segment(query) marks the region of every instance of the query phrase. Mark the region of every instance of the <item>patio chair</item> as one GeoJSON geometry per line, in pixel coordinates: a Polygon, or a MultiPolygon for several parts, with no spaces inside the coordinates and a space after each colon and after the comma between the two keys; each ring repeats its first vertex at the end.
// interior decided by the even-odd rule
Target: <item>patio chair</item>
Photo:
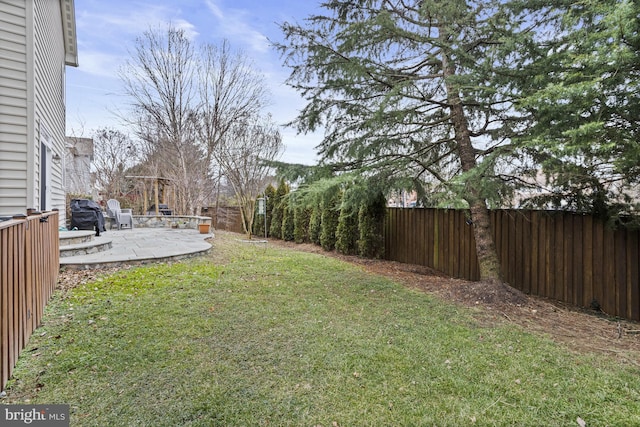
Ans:
{"type": "Polygon", "coordinates": [[[131,209],[121,209],[119,201],[114,199],[107,200],[107,215],[110,220],[112,229],[114,224],[116,225],[118,230],[125,228],[133,229],[133,215],[131,209]]]}

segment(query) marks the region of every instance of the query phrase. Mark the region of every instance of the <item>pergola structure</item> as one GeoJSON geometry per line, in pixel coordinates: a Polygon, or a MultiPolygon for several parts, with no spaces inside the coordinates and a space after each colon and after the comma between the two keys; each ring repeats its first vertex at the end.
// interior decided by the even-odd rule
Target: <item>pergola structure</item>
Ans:
{"type": "MultiPolygon", "coordinates": [[[[156,216],[160,216],[159,204],[168,204],[166,187],[171,186],[171,179],[155,176],[127,176],[125,178],[142,180],[144,184],[143,187],[143,211],[145,214],[148,210],[148,201],[147,182],[151,181],[153,184],[153,188],[155,207],[155,212],[156,216]],[[160,187],[162,187],[162,200],[160,200],[160,187]]],[[[174,195],[173,199],[175,204],[175,188],[174,191],[174,195]]]]}

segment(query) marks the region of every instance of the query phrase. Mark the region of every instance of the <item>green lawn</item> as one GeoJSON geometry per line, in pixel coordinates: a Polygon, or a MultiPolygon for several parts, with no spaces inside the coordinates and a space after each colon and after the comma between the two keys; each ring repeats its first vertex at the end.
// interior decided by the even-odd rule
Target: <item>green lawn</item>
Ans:
{"type": "Polygon", "coordinates": [[[586,355],[578,357],[547,340],[525,333],[514,326],[486,327],[474,321],[473,313],[329,257],[283,249],[241,243],[228,236],[217,239],[212,256],[177,264],[142,267],[117,273],[79,286],[67,294],[57,293],[47,309],[43,327],[36,331],[15,370],[5,403],[66,403],[71,405],[71,425],[128,426],[448,426],[474,425],[577,426],[578,416],[590,426],[640,426],[640,376],[637,368],[619,366],[603,356],[586,355]]]}

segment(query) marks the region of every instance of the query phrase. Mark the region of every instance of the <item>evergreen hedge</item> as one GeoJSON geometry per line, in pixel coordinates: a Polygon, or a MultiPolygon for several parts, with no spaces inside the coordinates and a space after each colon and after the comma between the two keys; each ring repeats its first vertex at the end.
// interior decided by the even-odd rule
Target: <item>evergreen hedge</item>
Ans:
{"type": "Polygon", "coordinates": [[[354,255],[358,254],[358,240],[359,236],[358,225],[358,210],[354,210],[353,208],[343,206],[340,212],[336,232],[336,250],[341,253],[347,255],[354,255]]]}
{"type": "Polygon", "coordinates": [[[321,203],[316,203],[311,209],[311,213],[309,221],[309,240],[316,245],[320,245],[320,238],[322,227],[322,214],[321,203]]]}
{"type": "Polygon", "coordinates": [[[283,214],[282,229],[281,231],[282,235],[282,239],[286,241],[294,241],[294,207],[289,197],[285,197],[282,201],[283,209],[282,208],[283,214]]]}
{"type": "Polygon", "coordinates": [[[290,191],[287,185],[282,179],[273,197],[273,207],[271,217],[271,222],[269,226],[269,235],[274,238],[282,239],[282,226],[284,215],[283,210],[284,206],[282,202],[284,197],[290,191]]]}
{"type": "Polygon", "coordinates": [[[297,243],[306,243],[310,241],[310,221],[312,212],[311,208],[300,204],[295,206],[294,211],[294,241],[297,243]]]}
{"type": "MultiPolygon", "coordinates": [[[[265,190],[265,195],[267,199],[266,204],[266,216],[267,214],[266,223],[266,227],[267,233],[269,233],[271,221],[271,214],[273,210],[276,196],[276,189],[273,185],[269,184],[265,190]]],[[[263,228],[264,226],[264,219],[263,221],[263,228]]],[[[264,236],[264,229],[263,234],[264,236]]]]}
{"type": "Polygon", "coordinates": [[[342,194],[339,189],[332,189],[327,192],[321,203],[321,223],[320,244],[324,250],[329,251],[335,249],[336,237],[336,232],[339,216],[339,210],[342,194]]]}
{"type": "Polygon", "coordinates": [[[379,193],[377,197],[373,200],[362,204],[359,210],[358,218],[359,226],[358,252],[361,257],[378,259],[383,257],[384,253],[384,248],[383,229],[386,210],[386,200],[383,194],[379,193]]]}

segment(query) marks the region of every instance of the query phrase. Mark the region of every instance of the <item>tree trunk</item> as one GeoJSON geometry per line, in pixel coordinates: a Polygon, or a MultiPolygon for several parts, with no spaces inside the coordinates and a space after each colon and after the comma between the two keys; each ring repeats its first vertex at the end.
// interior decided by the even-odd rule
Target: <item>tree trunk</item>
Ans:
{"type": "MultiPolygon", "coordinates": [[[[502,283],[501,268],[491,228],[489,212],[486,202],[480,195],[479,189],[474,182],[468,182],[465,199],[469,204],[476,245],[476,249],[480,271],[480,280],[488,282],[502,283]]],[[[464,110],[457,86],[451,83],[451,79],[455,74],[455,68],[449,61],[447,54],[443,52],[442,65],[451,117],[454,128],[456,142],[463,172],[467,172],[477,167],[474,148],[471,141],[468,121],[465,115],[464,110]]]]}
{"type": "Polygon", "coordinates": [[[249,222],[249,217],[248,212],[246,212],[247,208],[245,203],[244,205],[242,201],[239,197],[238,200],[240,203],[240,210],[243,227],[247,237],[247,239],[251,240],[252,236],[252,229],[249,222]]]}

